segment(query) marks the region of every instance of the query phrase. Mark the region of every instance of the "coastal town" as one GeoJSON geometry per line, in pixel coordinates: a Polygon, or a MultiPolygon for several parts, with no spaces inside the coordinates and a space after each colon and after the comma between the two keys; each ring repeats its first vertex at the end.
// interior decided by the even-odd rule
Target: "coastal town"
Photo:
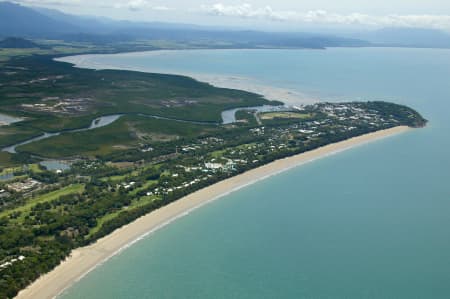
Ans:
{"type": "Polygon", "coordinates": [[[26,71],[0,78],[6,82],[12,82],[10,89],[0,91],[7,100],[0,108],[3,124],[0,128],[0,162],[0,297],[10,298],[41,275],[53,269],[75,249],[91,244],[139,218],[197,192],[281,159],[293,157],[356,137],[395,128],[424,126],[426,122],[417,112],[408,107],[381,101],[367,102],[318,103],[306,105],[285,106],[280,102],[267,100],[258,95],[240,91],[215,88],[184,77],[173,78],[160,75],[133,73],[119,77],[113,72],[90,71],[64,67],[62,76],[51,68],[60,68],[59,63],[46,61],[41,67],[43,73],[51,71],[52,75],[42,77],[26,71]],[[37,86],[36,101],[30,101],[26,90],[21,90],[22,101],[16,100],[16,89],[21,87],[20,82],[27,82],[37,86]],[[123,86],[111,96],[111,84],[123,86]],[[71,94],[64,93],[68,87],[82,92],[71,94]],[[149,88],[155,91],[153,99],[145,92],[149,88]],[[227,119],[221,119],[222,112],[227,112],[227,119]],[[106,94],[108,101],[102,100],[106,94]]]}
{"type": "Polygon", "coordinates": [[[119,192],[136,195],[132,200],[139,202],[144,197],[161,198],[183,190],[192,190],[218,180],[267,163],[276,159],[293,155],[334,142],[367,133],[402,125],[409,119],[414,122],[416,116],[412,113],[401,119],[378,109],[387,103],[323,103],[293,108],[289,111],[279,112],[266,112],[256,115],[250,112],[249,117],[257,117],[263,120],[263,124],[248,127],[237,119],[235,124],[227,125],[228,130],[236,130],[240,132],[228,139],[225,134],[214,137],[201,137],[188,143],[178,142],[173,145],[172,153],[158,152],[154,144],[139,144],[139,160],[120,163],[79,158],[72,160],[73,168],[65,171],[61,169],[47,170],[44,166],[37,164],[14,169],[4,169],[3,173],[11,173],[0,182],[0,210],[19,205],[15,200],[30,197],[49,189],[75,182],[92,183],[93,179],[99,179],[111,193],[119,192]],[[150,170],[159,179],[147,180],[146,175],[150,170]],[[114,175],[105,175],[112,171],[114,175]]]}
{"type": "Polygon", "coordinates": [[[85,0],[0,0],[0,299],[194,299],[397,298],[450,298],[450,239],[446,230],[450,225],[450,118],[450,1],[264,0],[239,1],[85,0]]]}

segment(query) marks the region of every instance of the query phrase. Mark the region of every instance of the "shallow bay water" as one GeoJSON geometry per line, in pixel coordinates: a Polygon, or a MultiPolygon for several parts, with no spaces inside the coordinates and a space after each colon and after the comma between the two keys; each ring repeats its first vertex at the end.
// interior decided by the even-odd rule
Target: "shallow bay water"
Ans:
{"type": "Polygon", "coordinates": [[[260,83],[293,90],[312,97],[330,101],[355,100],[385,100],[410,105],[431,121],[427,127],[366,144],[288,171],[242,189],[191,213],[145,238],[97,268],[60,296],[64,299],[89,298],[381,298],[450,298],[450,158],[448,154],[450,146],[450,50],[362,48],[364,49],[292,50],[175,51],[158,54],[105,55],[88,58],[98,64],[137,67],[170,72],[241,76],[254,79],[260,83]]]}

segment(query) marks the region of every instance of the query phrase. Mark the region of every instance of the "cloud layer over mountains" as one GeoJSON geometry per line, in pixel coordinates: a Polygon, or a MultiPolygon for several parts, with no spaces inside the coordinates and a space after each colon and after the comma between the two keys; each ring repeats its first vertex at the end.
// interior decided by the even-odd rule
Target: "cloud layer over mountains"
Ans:
{"type": "Polygon", "coordinates": [[[201,10],[206,14],[219,16],[243,18],[247,19],[251,18],[264,19],[283,22],[295,22],[315,24],[360,25],[379,27],[405,27],[428,28],[450,30],[450,15],[398,15],[372,16],[367,14],[355,13],[345,15],[330,12],[323,10],[316,10],[304,12],[300,12],[291,10],[274,10],[271,6],[255,7],[247,3],[236,5],[226,5],[221,3],[217,3],[212,5],[202,5],[201,10]]]}

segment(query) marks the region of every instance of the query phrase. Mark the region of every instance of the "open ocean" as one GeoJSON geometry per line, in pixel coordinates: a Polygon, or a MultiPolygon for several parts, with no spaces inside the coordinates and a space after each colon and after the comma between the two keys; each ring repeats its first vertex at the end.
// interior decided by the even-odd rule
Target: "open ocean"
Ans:
{"type": "Polygon", "coordinates": [[[384,100],[406,104],[416,109],[430,121],[428,127],[360,146],[291,170],[252,185],[196,210],[138,242],[91,272],[62,295],[62,299],[201,298],[406,298],[450,298],[450,50],[365,48],[359,49],[312,50],[235,50],[175,51],[162,54],[103,55],[91,60],[103,64],[144,68],[151,70],[250,77],[264,84],[290,89],[327,101],[384,100]]]}

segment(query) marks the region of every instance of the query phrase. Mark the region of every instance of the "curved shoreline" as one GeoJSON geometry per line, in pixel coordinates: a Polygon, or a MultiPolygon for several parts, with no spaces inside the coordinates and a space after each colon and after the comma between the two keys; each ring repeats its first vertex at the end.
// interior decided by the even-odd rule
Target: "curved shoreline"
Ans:
{"type": "Polygon", "coordinates": [[[320,148],[273,162],[219,182],[188,195],[172,203],[146,215],[120,228],[91,245],[73,250],[70,256],[52,271],[42,276],[28,287],[20,292],[16,298],[20,299],[43,298],[41,299],[55,298],[101,264],[147,236],[168,224],[211,202],[254,183],[307,163],[353,148],[360,145],[411,130],[409,127],[400,126],[363,135],[339,142],[327,145],[320,148]]]}
{"type": "Polygon", "coordinates": [[[250,77],[234,75],[213,74],[205,73],[196,73],[187,71],[177,70],[152,69],[144,67],[113,65],[99,63],[91,60],[91,58],[105,55],[112,56],[135,56],[150,55],[154,56],[163,55],[176,51],[203,51],[201,50],[160,50],[156,51],[149,51],[128,53],[108,54],[89,54],[69,56],[54,58],[55,61],[73,64],[73,67],[79,68],[99,70],[120,70],[135,71],[149,73],[153,73],[184,76],[189,77],[201,82],[205,82],[219,88],[235,89],[257,94],[264,96],[267,100],[276,101],[281,101],[288,105],[312,104],[319,101],[299,92],[285,88],[276,87],[266,84],[250,77]]]}

